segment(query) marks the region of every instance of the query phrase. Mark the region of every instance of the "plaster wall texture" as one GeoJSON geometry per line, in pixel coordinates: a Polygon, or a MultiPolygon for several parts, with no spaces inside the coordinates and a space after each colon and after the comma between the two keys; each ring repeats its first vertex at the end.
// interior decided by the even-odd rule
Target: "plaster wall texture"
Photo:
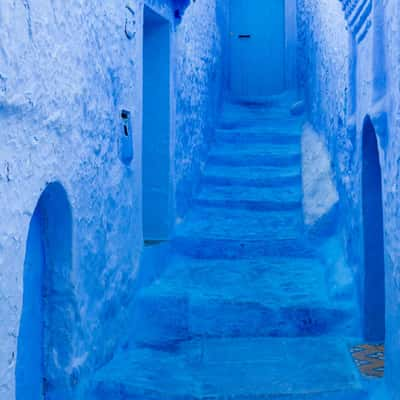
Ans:
{"type": "Polygon", "coordinates": [[[193,196],[196,190],[209,146],[213,138],[218,109],[221,105],[223,90],[226,85],[226,47],[225,43],[228,39],[227,28],[228,2],[224,0],[215,1],[198,1],[188,8],[182,22],[177,28],[177,57],[176,64],[177,74],[180,78],[177,82],[177,102],[176,111],[177,118],[176,125],[177,129],[175,166],[176,180],[176,196],[177,214],[180,218],[189,207],[193,196]]]}
{"type": "Polygon", "coordinates": [[[400,384],[398,378],[400,371],[400,312],[398,307],[400,266],[399,261],[399,167],[400,142],[398,138],[400,97],[397,90],[400,78],[399,63],[399,33],[398,26],[400,3],[391,0],[366,2],[356,1],[343,3],[326,0],[299,0],[299,61],[302,66],[299,75],[301,86],[307,100],[309,119],[326,142],[340,199],[340,217],[339,226],[347,262],[357,283],[356,289],[360,300],[360,311],[364,295],[363,290],[363,230],[361,181],[362,159],[362,133],[365,116],[370,116],[378,137],[379,157],[382,170],[383,202],[385,242],[386,295],[386,362],[385,373],[387,385],[392,398],[400,399],[400,384]],[[359,9],[363,10],[355,19],[354,12],[359,9]]]}
{"type": "MultiPolygon", "coordinates": [[[[72,0],[68,6],[56,0],[1,1],[0,9],[0,179],[0,304],[0,399],[7,400],[15,399],[15,371],[17,340],[21,312],[23,288],[23,270],[26,242],[30,221],[39,197],[49,183],[59,181],[66,190],[72,211],[73,251],[72,268],[68,277],[74,289],[74,306],[77,313],[76,329],[71,333],[72,351],[67,370],[75,376],[71,385],[79,385],[91,371],[107,361],[124,338],[120,335],[126,322],[130,300],[134,294],[142,249],[141,159],[142,87],[142,38],[143,4],[139,1],[92,1],[72,0]],[[134,158],[128,166],[119,160],[119,140],[122,130],[120,112],[122,108],[130,110],[132,115],[134,158]]],[[[198,2],[189,7],[179,26],[175,27],[174,12],[177,4],[161,1],[149,1],[149,5],[171,21],[173,65],[172,80],[176,89],[172,92],[173,118],[171,156],[175,161],[174,189],[189,199],[192,188],[187,182],[198,175],[206,142],[211,140],[210,120],[214,117],[219,75],[220,34],[215,20],[223,17],[223,9],[217,9],[213,0],[198,2]]]]}

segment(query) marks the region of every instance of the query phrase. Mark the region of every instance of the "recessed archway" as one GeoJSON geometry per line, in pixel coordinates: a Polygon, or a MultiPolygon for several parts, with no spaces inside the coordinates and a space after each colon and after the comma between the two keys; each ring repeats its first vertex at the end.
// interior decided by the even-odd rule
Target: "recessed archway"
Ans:
{"type": "Polygon", "coordinates": [[[375,129],[370,118],[366,117],[363,128],[362,149],[362,204],[364,248],[364,282],[363,286],[364,312],[364,334],[366,339],[372,341],[383,341],[385,337],[385,277],[384,254],[384,239],[382,193],[382,177],[379,159],[378,144],[375,129]]]}
{"type": "Polygon", "coordinates": [[[71,210],[67,195],[61,184],[52,182],[41,195],[31,220],[27,239],[23,278],[23,300],[18,341],[16,372],[16,400],[56,399],[57,398],[70,399],[70,374],[69,369],[72,353],[72,342],[71,337],[77,316],[73,298],[73,290],[70,276],[72,263],[72,223],[71,210]]]}

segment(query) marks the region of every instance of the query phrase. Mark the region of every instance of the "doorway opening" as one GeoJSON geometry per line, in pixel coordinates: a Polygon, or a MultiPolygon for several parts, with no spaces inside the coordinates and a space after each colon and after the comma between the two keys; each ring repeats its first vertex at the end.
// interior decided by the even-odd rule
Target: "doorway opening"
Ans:
{"type": "Polygon", "coordinates": [[[169,21],[145,6],[144,11],[143,56],[143,153],[142,166],[143,176],[143,236],[146,244],[154,244],[168,239],[171,226],[171,171],[170,116],[170,26],[169,21]]]}
{"type": "Polygon", "coordinates": [[[72,400],[70,375],[66,371],[71,364],[73,327],[77,324],[76,317],[77,313],[73,301],[73,290],[70,278],[72,263],[72,221],[70,205],[65,191],[59,183],[53,183],[48,186],[39,199],[30,223],[26,247],[23,278],[23,300],[17,348],[16,379],[16,400],[54,399],[59,398],[72,400]]]}
{"type": "Polygon", "coordinates": [[[370,118],[366,117],[363,128],[362,147],[362,205],[363,225],[364,247],[364,288],[363,292],[364,310],[364,334],[366,339],[373,342],[384,341],[385,337],[385,277],[384,254],[384,238],[382,192],[382,177],[379,159],[378,144],[375,129],[370,118]]]}

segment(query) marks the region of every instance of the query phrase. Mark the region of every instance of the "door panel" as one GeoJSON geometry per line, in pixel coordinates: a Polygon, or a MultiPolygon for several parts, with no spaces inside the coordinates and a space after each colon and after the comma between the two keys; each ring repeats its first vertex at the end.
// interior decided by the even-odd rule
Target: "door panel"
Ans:
{"type": "Polygon", "coordinates": [[[231,94],[235,97],[261,97],[282,92],[284,88],[285,40],[285,13],[284,0],[231,0],[230,7],[230,29],[231,35],[230,44],[230,86],[231,94]]]}

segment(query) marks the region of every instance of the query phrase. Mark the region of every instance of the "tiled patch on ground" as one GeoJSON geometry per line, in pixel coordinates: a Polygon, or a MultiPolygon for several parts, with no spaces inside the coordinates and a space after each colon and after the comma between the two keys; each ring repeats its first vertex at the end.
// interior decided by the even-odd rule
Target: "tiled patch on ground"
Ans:
{"type": "Polygon", "coordinates": [[[365,376],[369,377],[382,378],[384,375],[384,345],[377,345],[363,344],[353,347],[351,350],[352,355],[355,362],[361,373],[365,376]]]}

